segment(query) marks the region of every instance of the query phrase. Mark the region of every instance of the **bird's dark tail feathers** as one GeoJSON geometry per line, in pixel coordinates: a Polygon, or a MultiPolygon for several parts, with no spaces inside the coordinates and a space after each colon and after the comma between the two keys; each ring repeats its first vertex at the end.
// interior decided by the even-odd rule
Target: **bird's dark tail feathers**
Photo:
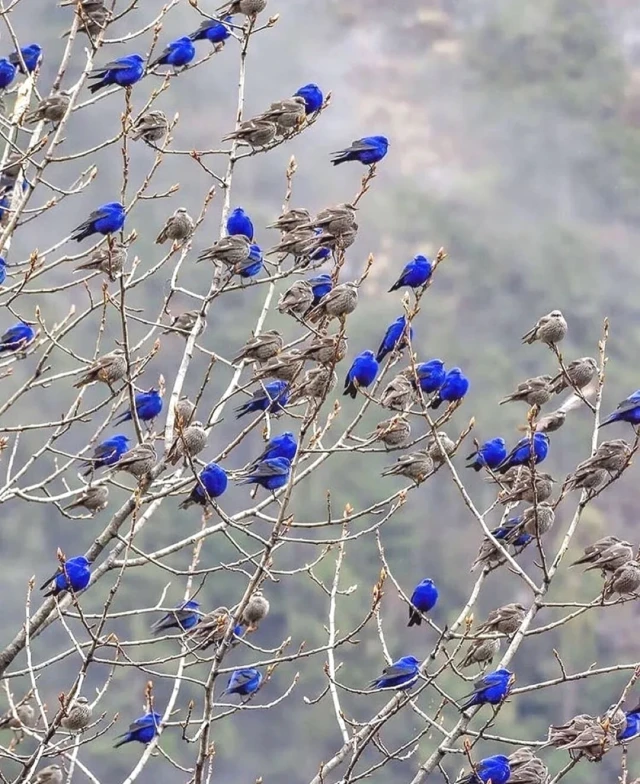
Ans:
{"type": "Polygon", "coordinates": [[[89,86],[89,90],[92,95],[107,86],[101,81],[94,84],[90,85],[89,86]]]}
{"type": "Polygon", "coordinates": [[[356,399],[357,395],[357,388],[353,382],[346,385],[344,390],[343,395],[349,395],[352,399],[356,399]]]}
{"type": "Polygon", "coordinates": [[[428,407],[429,407],[435,410],[435,409],[439,408],[443,401],[442,398],[438,395],[436,395],[432,401],[430,403],[428,407]]]}
{"type": "Polygon", "coordinates": [[[410,613],[408,627],[411,627],[415,625],[421,626],[422,622],[422,617],[420,612],[414,608],[410,608],[410,613]]]}
{"type": "Polygon", "coordinates": [[[125,744],[129,742],[128,733],[125,733],[122,737],[121,735],[121,740],[119,740],[114,744],[113,748],[118,748],[125,744]]]}

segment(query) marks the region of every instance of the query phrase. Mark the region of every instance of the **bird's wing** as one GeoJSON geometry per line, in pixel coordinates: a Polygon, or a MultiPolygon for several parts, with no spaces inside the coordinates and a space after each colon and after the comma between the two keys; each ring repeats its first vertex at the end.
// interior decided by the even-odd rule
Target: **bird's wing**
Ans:
{"type": "Polygon", "coordinates": [[[285,472],[283,468],[271,462],[263,461],[258,465],[253,473],[253,477],[264,477],[281,475],[285,472]]]}
{"type": "Polygon", "coordinates": [[[47,587],[62,573],[62,569],[58,568],[54,574],[47,580],[41,585],[40,590],[42,590],[47,587]]]}
{"type": "Polygon", "coordinates": [[[340,152],[349,151],[366,151],[375,150],[376,146],[372,144],[361,139],[353,141],[349,148],[340,152]]]}
{"type": "Polygon", "coordinates": [[[615,414],[623,413],[636,409],[640,407],[640,399],[631,397],[620,402],[616,409],[615,414]]]}
{"type": "Polygon", "coordinates": [[[23,337],[23,329],[20,325],[9,328],[2,336],[0,342],[3,344],[14,342],[15,340],[23,337]]]}
{"type": "Polygon", "coordinates": [[[386,678],[395,678],[404,675],[413,674],[415,670],[413,666],[408,664],[397,662],[385,667],[382,672],[382,676],[386,678]]]}
{"type": "Polygon", "coordinates": [[[244,670],[236,671],[233,676],[233,680],[232,687],[242,686],[248,683],[254,679],[256,673],[244,670]]]}

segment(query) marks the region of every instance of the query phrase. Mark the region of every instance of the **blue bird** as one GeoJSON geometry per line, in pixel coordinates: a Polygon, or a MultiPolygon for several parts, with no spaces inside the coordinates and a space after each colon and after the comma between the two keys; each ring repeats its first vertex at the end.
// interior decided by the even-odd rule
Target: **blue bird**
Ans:
{"type": "Polygon", "coordinates": [[[314,277],[310,278],[306,281],[311,285],[314,298],[311,308],[315,307],[323,297],[331,291],[333,287],[333,281],[331,275],[327,273],[324,273],[314,277]]]}
{"type": "Polygon", "coordinates": [[[372,165],[383,159],[387,154],[389,143],[386,137],[378,135],[378,136],[365,137],[361,139],[353,141],[350,147],[333,153],[332,163],[335,165],[350,161],[358,161],[365,165],[372,165]]]}
{"type": "Polygon", "coordinates": [[[291,464],[290,459],[283,457],[277,457],[263,460],[259,462],[254,467],[250,469],[251,473],[245,478],[241,480],[238,484],[257,484],[266,489],[272,492],[286,485],[289,479],[291,464]]]}
{"type": "MultiPolygon", "coordinates": [[[[433,359],[415,366],[415,372],[422,392],[430,394],[439,390],[446,378],[446,372],[444,364],[441,359],[433,359]]],[[[414,387],[416,386],[414,378],[414,387]]]]}
{"type": "Polygon", "coordinates": [[[475,764],[475,770],[466,776],[458,780],[455,784],[490,784],[507,784],[511,775],[511,770],[508,756],[503,755],[496,755],[483,759],[475,764]]]}
{"type": "Polygon", "coordinates": [[[505,441],[503,438],[498,437],[487,441],[470,454],[466,459],[472,461],[465,467],[472,468],[477,472],[486,467],[493,470],[497,468],[507,457],[507,451],[505,441]]]}
{"type": "Polygon", "coordinates": [[[16,74],[16,66],[6,58],[0,58],[0,89],[6,89],[14,79],[16,74]]]}
{"type": "Polygon", "coordinates": [[[135,720],[129,727],[128,731],[119,736],[120,740],[113,745],[115,749],[127,743],[135,741],[146,745],[152,741],[158,733],[161,721],[161,716],[155,712],[150,712],[135,720]]]}
{"type": "Polygon", "coordinates": [[[186,631],[194,627],[200,622],[202,615],[199,609],[201,604],[193,599],[183,603],[154,623],[151,630],[155,634],[174,628],[186,631]]]}
{"type": "Polygon", "coordinates": [[[469,381],[464,375],[459,367],[454,367],[446,373],[445,380],[432,401],[428,405],[433,409],[437,409],[444,401],[451,402],[455,402],[461,400],[467,394],[469,387],[469,381]]]}
{"type": "Polygon", "coordinates": [[[228,478],[225,470],[213,461],[204,467],[198,476],[199,480],[193,487],[189,496],[180,504],[179,508],[186,509],[195,504],[206,507],[208,498],[217,498],[224,494],[227,488],[228,482],[228,478]]]}
{"type": "Polygon", "coordinates": [[[616,740],[621,743],[629,741],[636,738],[640,733],[640,712],[637,712],[634,708],[634,710],[626,712],[626,725],[623,730],[617,733],[616,740]]]}
{"type": "Polygon", "coordinates": [[[238,694],[242,696],[248,696],[256,692],[259,688],[262,682],[263,677],[260,671],[255,668],[242,668],[233,671],[230,677],[226,688],[222,694],[238,694]]]}
{"type": "Polygon", "coordinates": [[[399,689],[406,689],[411,687],[417,681],[419,673],[419,660],[412,656],[405,656],[383,669],[381,675],[370,683],[369,688],[384,689],[388,688],[399,689]]]}
{"type": "Polygon", "coordinates": [[[250,247],[250,254],[248,258],[235,267],[235,272],[240,275],[243,279],[254,277],[259,274],[264,267],[264,261],[261,249],[257,244],[252,244],[250,247]]]}
{"type": "Polygon", "coordinates": [[[415,289],[424,286],[432,275],[433,266],[430,260],[422,255],[416,255],[413,260],[407,263],[398,279],[388,291],[392,292],[406,286],[415,289]]]}
{"type": "Polygon", "coordinates": [[[346,375],[343,394],[348,395],[354,400],[357,395],[357,390],[361,387],[365,388],[371,385],[375,379],[379,370],[379,364],[373,352],[367,349],[356,357],[346,375]]]}
{"type": "Polygon", "coordinates": [[[223,20],[213,19],[206,19],[202,22],[197,30],[189,36],[193,41],[200,40],[208,40],[214,45],[223,43],[231,36],[231,31],[228,24],[232,22],[232,16],[228,15],[223,20]]]}
{"type": "MultiPolygon", "coordinates": [[[[40,64],[42,60],[43,51],[40,45],[34,43],[20,49],[25,66],[28,73],[33,73],[40,64]]],[[[10,63],[17,67],[21,73],[25,72],[18,55],[17,51],[13,51],[9,56],[10,63]]]]}
{"type": "MultiPolygon", "coordinates": [[[[327,247],[320,246],[317,250],[312,253],[309,260],[316,262],[323,261],[331,256],[331,249],[327,247]]],[[[317,236],[323,234],[323,229],[319,227],[314,229],[314,234],[317,236]]]]}
{"type": "Polygon", "coordinates": [[[292,432],[287,431],[279,435],[272,437],[267,443],[261,454],[253,460],[251,465],[255,467],[262,461],[281,457],[293,461],[297,452],[298,446],[295,436],[292,432]]]}
{"type": "Polygon", "coordinates": [[[99,79],[96,83],[89,86],[89,90],[93,94],[104,88],[112,85],[126,87],[130,87],[141,79],[144,74],[144,58],[138,54],[134,54],[118,58],[110,62],[103,66],[92,70],[89,74],[88,79],[99,79]]]}
{"type": "Polygon", "coordinates": [[[59,566],[56,572],[47,580],[42,585],[40,590],[48,589],[44,595],[45,597],[56,596],[65,591],[70,589],[75,593],[80,591],[88,586],[90,579],[90,563],[85,556],[77,556],[65,560],[64,567],[59,566]]]}
{"type": "Polygon", "coordinates": [[[411,605],[409,609],[409,627],[416,625],[420,626],[422,622],[422,614],[426,613],[433,609],[437,602],[439,594],[437,589],[432,579],[424,579],[417,585],[412,594],[411,599],[411,605]]]}
{"type": "MultiPolygon", "coordinates": [[[[380,363],[391,351],[399,351],[403,349],[407,346],[406,327],[406,318],[404,315],[399,317],[388,327],[380,345],[375,359],[380,363]]],[[[410,325],[408,332],[410,341],[413,339],[413,329],[410,325]]]]}
{"type": "Polygon", "coordinates": [[[521,529],[521,525],[523,521],[522,516],[518,516],[510,518],[503,524],[491,531],[492,536],[499,541],[504,541],[516,548],[524,548],[533,540],[533,536],[525,532],[518,533],[521,529]]]}
{"type": "Polygon", "coordinates": [[[170,42],[158,57],[148,64],[148,68],[151,69],[159,65],[170,65],[177,69],[186,67],[195,57],[195,48],[191,39],[189,36],[183,36],[171,42],[170,42]]]}
{"type": "Polygon", "coordinates": [[[0,257],[0,286],[4,284],[7,276],[6,266],[6,262],[4,258],[0,257]]]}
{"type": "MultiPolygon", "coordinates": [[[[146,391],[136,393],[134,399],[136,412],[139,420],[147,422],[155,419],[160,413],[164,405],[158,389],[152,388],[146,391]]],[[[132,410],[130,408],[114,419],[113,425],[117,425],[133,419],[132,410]]]]}
{"type": "Polygon", "coordinates": [[[512,673],[506,669],[502,668],[486,674],[474,683],[474,691],[461,699],[465,699],[470,698],[460,708],[461,712],[473,706],[486,704],[497,705],[503,701],[507,697],[515,679],[512,673]]]}
{"type": "Polygon", "coordinates": [[[96,233],[104,235],[109,235],[122,229],[124,225],[126,217],[125,209],[121,203],[117,202],[110,202],[101,206],[90,214],[87,220],[74,229],[71,235],[71,239],[74,239],[78,242],[96,233]]]}
{"type": "Polygon", "coordinates": [[[533,444],[533,460],[534,464],[540,463],[546,458],[549,448],[549,438],[545,433],[535,432],[532,437],[526,436],[518,441],[516,445],[501,463],[497,466],[496,470],[500,473],[505,473],[510,468],[514,466],[525,465],[530,465],[532,456],[531,449],[533,444]]]}
{"type": "Polygon", "coordinates": [[[313,114],[322,108],[324,97],[320,88],[315,83],[310,83],[299,88],[294,95],[303,97],[305,101],[305,111],[307,115],[313,114]]]}
{"type": "Polygon", "coordinates": [[[226,226],[227,234],[231,236],[238,235],[242,235],[251,241],[254,239],[254,226],[249,216],[242,207],[238,207],[231,212],[227,220],[226,226]]]}
{"type": "Polygon", "coordinates": [[[0,337],[0,352],[7,352],[21,350],[25,349],[35,338],[35,331],[32,326],[24,322],[20,322],[7,329],[0,337]]]}
{"type": "Polygon", "coordinates": [[[277,415],[283,412],[286,405],[289,399],[289,384],[281,380],[277,380],[268,383],[254,392],[250,400],[242,405],[235,409],[237,418],[256,411],[266,411],[269,413],[277,415]]]}
{"type": "Polygon", "coordinates": [[[640,424],[640,390],[637,390],[617,406],[616,410],[605,419],[599,426],[600,428],[612,423],[620,421],[628,423],[635,426],[640,424]]]}
{"type": "Polygon", "coordinates": [[[119,434],[111,437],[103,441],[95,447],[94,452],[91,459],[85,461],[85,465],[89,466],[87,470],[82,475],[87,476],[100,467],[110,466],[115,464],[125,452],[129,451],[129,439],[124,435],[119,434]]]}

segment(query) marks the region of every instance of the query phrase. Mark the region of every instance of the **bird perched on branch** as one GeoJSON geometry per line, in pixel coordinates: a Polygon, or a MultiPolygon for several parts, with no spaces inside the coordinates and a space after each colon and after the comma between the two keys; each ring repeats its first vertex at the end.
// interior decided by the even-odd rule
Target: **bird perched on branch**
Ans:
{"type": "Polygon", "coordinates": [[[432,579],[426,578],[417,585],[412,594],[410,601],[408,627],[415,625],[420,626],[422,623],[422,616],[432,610],[435,606],[439,596],[438,591],[432,579]]]}
{"type": "Polygon", "coordinates": [[[23,351],[35,340],[36,333],[31,325],[21,321],[6,330],[0,337],[0,353],[6,352],[23,351]]]}
{"type": "Polygon", "coordinates": [[[145,477],[151,470],[157,461],[157,455],[155,449],[151,443],[143,443],[133,447],[132,449],[124,453],[113,467],[113,472],[124,471],[130,474],[139,480],[145,477]]]}
{"type": "Polygon", "coordinates": [[[148,143],[156,142],[163,138],[167,133],[169,129],[169,125],[165,113],[159,110],[150,110],[142,115],[134,122],[131,135],[133,140],[137,140],[141,138],[148,143]]]}
{"type": "Polygon", "coordinates": [[[191,310],[182,313],[173,318],[170,327],[162,331],[162,334],[169,334],[172,332],[178,332],[184,337],[188,338],[194,327],[199,316],[201,316],[200,322],[196,336],[201,335],[206,326],[206,320],[202,317],[199,310],[191,310]]]}
{"type": "Polygon", "coordinates": [[[92,717],[92,710],[87,698],[83,696],[78,696],[70,705],[65,708],[65,715],[61,721],[61,725],[66,729],[73,732],[78,732],[84,729],[91,723],[92,717]]]}
{"type": "Polygon", "coordinates": [[[127,369],[127,365],[125,352],[121,349],[117,349],[100,357],[91,364],[88,369],[74,385],[74,388],[79,388],[95,382],[101,382],[106,384],[110,387],[125,376],[127,369]]]}
{"type": "MultiPolygon", "coordinates": [[[[248,631],[254,631],[269,613],[270,605],[268,600],[261,589],[258,589],[253,592],[243,610],[240,620],[241,625],[246,626],[248,631]]],[[[231,611],[235,614],[235,608],[231,611]]]]}
{"type": "Polygon", "coordinates": [[[444,381],[429,405],[430,408],[435,409],[439,408],[442,402],[452,403],[456,403],[464,398],[469,390],[470,382],[459,367],[454,367],[447,372],[444,381]]]}
{"type": "Polygon", "coordinates": [[[90,459],[85,461],[85,466],[89,466],[82,476],[87,476],[99,468],[114,465],[129,448],[129,440],[126,435],[118,434],[103,441],[95,447],[93,454],[90,459]]]}
{"type": "Polygon", "coordinates": [[[88,78],[99,81],[89,86],[89,90],[93,94],[109,86],[113,86],[130,87],[141,79],[144,74],[144,58],[138,54],[133,54],[112,60],[103,66],[95,68],[89,73],[88,78]]]}
{"type": "Polygon", "coordinates": [[[130,742],[138,742],[146,745],[152,741],[158,733],[162,718],[158,713],[152,711],[147,713],[130,724],[128,731],[119,736],[120,739],[114,745],[114,749],[130,742]]]}
{"type": "Polygon", "coordinates": [[[553,347],[563,340],[567,333],[568,329],[567,323],[560,310],[555,310],[540,318],[536,325],[522,337],[522,342],[530,344],[536,341],[539,341],[553,347]]]}
{"type": "Polygon", "coordinates": [[[562,369],[551,381],[551,388],[554,393],[559,393],[568,388],[571,388],[580,390],[589,385],[596,375],[598,368],[597,361],[591,357],[585,357],[571,361],[566,367],[566,371],[562,369]]]}
{"type": "Polygon", "coordinates": [[[498,437],[485,442],[469,455],[466,459],[471,461],[466,467],[473,468],[476,472],[480,471],[484,467],[494,470],[506,459],[507,453],[505,441],[502,437],[498,437]]]}
{"type": "MultiPolygon", "coordinates": [[[[162,410],[163,404],[162,397],[158,389],[152,388],[148,390],[141,392],[135,394],[134,399],[135,410],[140,421],[149,422],[157,418],[162,410]]],[[[130,408],[115,418],[113,424],[117,425],[133,419],[132,409],[130,408]]]]}
{"type": "Polygon", "coordinates": [[[605,419],[599,426],[600,428],[615,422],[625,422],[635,426],[640,424],[640,390],[637,390],[624,400],[618,404],[616,410],[605,419]]]}
{"type": "Polygon", "coordinates": [[[265,147],[275,139],[277,132],[277,127],[275,123],[270,121],[259,118],[255,118],[250,120],[242,122],[236,130],[223,137],[221,141],[236,141],[245,143],[254,148],[265,147]]]}
{"type": "Polygon", "coordinates": [[[76,593],[85,589],[89,583],[90,579],[90,561],[84,556],[77,556],[65,560],[63,565],[59,566],[54,575],[43,583],[40,590],[48,589],[44,594],[45,597],[56,596],[68,590],[71,590],[76,593]]]}
{"type": "Polygon", "coordinates": [[[414,336],[413,327],[407,322],[405,314],[395,320],[387,329],[383,337],[376,355],[376,362],[381,363],[388,354],[394,352],[399,352],[406,348],[409,341],[412,341],[414,336]]]}
{"type": "Polygon", "coordinates": [[[109,489],[107,485],[88,486],[77,500],[65,507],[63,511],[70,511],[81,507],[87,509],[92,515],[106,508],[108,504],[109,489]]]}
{"type": "Polygon", "coordinates": [[[219,45],[224,44],[231,35],[231,30],[228,24],[233,22],[232,16],[228,15],[222,19],[204,19],[197,30],[189,36],[193,41],[207,40],[215,45],[219,45]]]}
{"type": "Polygon", "coordinates": [[[323,297],[315,308],[309,312],[308,317],[310,322],[315,323],[319,321],[324,317],[331,319],[337,318],[343,320],[351,313],[355,310],[358,302],[358,284],[352,281],[337,285],[332,288],[330,292],[323,297]]]}
{"type": "Polygon", "coordinates": [[[150,70],[159,65],[168,65],[172,66],[176,72],[180,69],[184,69],[195,57],[195,48],[190,36],[183,36],[169,43],[159,56],[152,61],[148,63],[148,69],[150,70]]]}
{"type": "Polygon", "coordinates": [[[184,207],[179,207],[168,219],[165,225],[155,240],[156,244],[163,244],[168,240],[175,242],[184,242],[192,235],[195,223],[184,207]]]}
{"type": "Polygon", "coordinates": [[[198,624],[202,616],[200,609],[200,603],[195,600],[189,600],[179,605],[153,624],[151,628],[153,633],[158,634],[176,628],[184,632],[189,630],[198,624]]]}
{"type": "Polygon", "coordinates": [[[323,92],[316,83],[309,83],[299,88],[294,95],[303,97],[305,102],[305,109],[307,116],[312,115],[319,111],[323,107],[324,101],[323,92]]]}
{"type": "Polygon", "coordinates": [[[456,784],[492,784],[506,784],[510,780],[511,772],[509,758],[504,755],[495,755],[490,757],[483,759],[475,765],[475,769],[467,775],[457,780],[456,784]]]}
{"type": "Polygon", "coordinates": [[[481,706],[486,704],[497,705],[506,699],[515,680],[513,673],[503,667],[484,675],[474,683],[474,687],[473,692],[463,698],[468,700],[460,708],[461,712],[473,706],[481,706]]]}
{"type": "Polygon", "coordinates": [[[128,249],[125,244],[115,240],[110,239],[106,246],[95,250],[91,255],[89,261],[79,265],[74,269],[79,270],[98,270],[108,275],[111,280],[115,280],[117,276],[121,273],[127,261],[128,255],[128,249]]]}
{"type": "Polygon", "coordinates": [[[118,202],[110,202],[103,205],[91,213],[86,221],[79,225],[71,234],[71,238],[79,242],[92,235],[98,233],[104,235],[108,235],[121,230],[125,224],[126,214],[124,206],[118,202]]]}
{"type": "Polygon", "coordinates": [[[70,102],[70,93],[67,91],[60,91],[49,96],[41,100],[33,111],[27,113],[24,120],[25,124],[31,124],[42,121],[48,121],[55,125],[61,122],[66,112],[70,102]]]}
{"type": "Polygon", "coordinates": [[[205,449],[208,438],[207,433],[201,422],[194,420],[185,428],[180,432],[177,433],[173,443],[170,448],[166,459],[169,464],[176,465],[183,457],[187,466],[188,462],[188,458],[193,458],[205,449]]]}
{"type": "Polygon", "coordinates": [[[401,476],[411,479],[418,485],[427,478],[434,469],[434,462],[427,452],[418,451],[413,453],[400,456],[395,464],[384,469],[381,475],[386,476],[392,475],[401,476]]]}
{"type": "Polygon", "coordinates": [[[242,668],[233,671],[230,677],[226,688],[223,693],[228,695],[237,694],[241,696],[249,696],[255,693],[260,687],[263,677],[260,671],[255,668],[242,668]]]}
{"type": "Polygon", "coordinates": [[[372,351],[367,350],[356,356],[346,376],[344,386],[344,394],[349,395],[352,399],[356,398],[358,389],[369,387],[375,379],[379,370],[379,364],[372,351]]]}
{"type": "Polygon", "coordinates": [[[533,461],[534,464],[541,463],[547,456],[549,448],[549,441],[548,436],[544,433],[535,432],[531,436],[527,436],[521,439],[506,457],[496,468],[497,473],[504,473],[514,466],[528,465],[533,461]]]}
{"type": "Polygon", "coordinates": [[[414,290],[426,285],[432,274],[433,266],[430,260],[426,257],[422,255],[416,255],[412,260],[405,265],[399,277],[389,290],[390,293],[404,287],[408,287],[414,290]]]}
{"type": "Polygon", "coordinates": [[[281,335],[278,330],[270,330],[251,337],[244,345],[238,354],[233,358],[232,363],[236,364],[243,360],[246,362],[265,362],[278,355],[282,348],[283,344],[283,340],[281,335]]]}
{"type": "Polygon", "coordinates": [[[350,161],[357,161],[365,165],[372,165],[377,163],[385,157],[387,153],[389,145],[389,141],[385,136],[377,135],[354,140],[348,148],[332,153],[332,157],[331,162],[335,165],[350,161]]]}
{"type": "Polygon", "coordinates": [[[552,394],[551,383],[552,377],[549,375],[542,375],[542,376],[531,378],[519,383],[513,393],[500,400],[500,405],[513,401],[517,402],[521,401],[526,403],[530,406],[542,406],[549,400],[552,394]]]}
{"type": "Polygon", "coordinates": [[[407,689],[414,685],[419,676],[419,669],[420,661],[413,656],[404,656],[395,662],[383,668],[381,676],[375,679],[369,684],[369,688],[382,689],[407,689]]]}
{"type": "Polygon", "coordinates": [[[43,51],[41,46],[35,42],[24,47],[20,48],[20,56],[16,50],[9,55],[9,62],[19,69],[21,73],[32,73],[41,65],[43,58],[43,51]]]}
{"type": "Polygon", "coordinates": [[[236,408],[236,418],[239,418],[249,413],[260,411],[265,411],[276,416],[284,412],[285,407],[289,400],[289,384],[284,381],[277,380],[268,383],[256,390],[249,401],[236,408]]]}
{"type": "Polygon", "coordinates": [[[402,414],[391,418],[378,423],[375,430],[366,437],[383,442],[387,448],[395,448],[403,445],[408,441],[411,433],[411,428],[410,424],[402,414]]]}
{"type": "Polygon", "coordinates": [[[209,498],[215,499],[221,496],[226,491],[228,484],[228,478],[226,473],[223,468],[216,463],[211,462],[203,468],[198,477],[198,481],[193,487],[188,498],[181,502],[179,509],[187,509],[191,506],[196,504],[205,507],[209,498]]]}
{"type": "Polygon", "coordinates": [[[257,484],[266,489],[272,492],[283,487],[288,483],[291,468],[291,464],[290,460],[284,457],[263,459],[250,469],[250,473],[237,484],[257,484]]]}

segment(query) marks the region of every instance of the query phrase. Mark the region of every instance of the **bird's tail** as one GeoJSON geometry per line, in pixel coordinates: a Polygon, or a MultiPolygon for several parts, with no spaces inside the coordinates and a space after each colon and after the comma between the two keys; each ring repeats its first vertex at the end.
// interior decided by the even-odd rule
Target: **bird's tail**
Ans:
{"type": "Polygon", "coordinates": [[[113,747],[114,748],[118,748],[127,743],[131,741],[130,740],[128,736],[128,732],[123,735],[119,737],[122,738],[116,742],[113,747]]]}
{"type": "Polygon", "coordinates": [[[101,80],[100,82],[94,83],[96,84],[89,85],[89,90],[91,94],[97,93],[101,89],[106,86],[101,80]]]}
{"type": "Polygon", "coordinates": [[[598,425],[599,429],[605,426],[617,421],[617,417],[615,413],[615,412],[598,425]]]}
{"type": "Polygon", "coordinates": [[[412,608],[409,620],[408,627],[417,626],[421,626],[422,622],[422,617],[420,612],[412,608]]]}
{"type": "Polygon", "coordinates": [[[351,382],[345,386],[344,390],[343,395],[347,395],[351,397],[351,398],[355,400],[357,396],[357,387],[351,382]]]}
{"type": "Polygon", "coordinates": [[[480,462],[474,462],[476,461],[469,463],[465,466],[468,468],[472,468],[475,472],[477,472],[481,471],[483,466],[480,462]]]}
{"type": "Polygon", "coordinates": [[[401,286],[402,285],[400,281],[398,281],[387,291],[390,293],[395,291],[399,289],[401,286]]]}
{"type": "Polygon", "coordinates": [[[443,401],[441,397],[437,394],[430,403],[428,407],[429,407],[435,410],[439,408],[443,401]]]}
{"type": "Polygon", "coordinates": [[[71,235],[71,239],[75,239],[78,242],[80,242],[91,235],[92,232],[90,226],[81,230],[77,230],[71,235]]]}

